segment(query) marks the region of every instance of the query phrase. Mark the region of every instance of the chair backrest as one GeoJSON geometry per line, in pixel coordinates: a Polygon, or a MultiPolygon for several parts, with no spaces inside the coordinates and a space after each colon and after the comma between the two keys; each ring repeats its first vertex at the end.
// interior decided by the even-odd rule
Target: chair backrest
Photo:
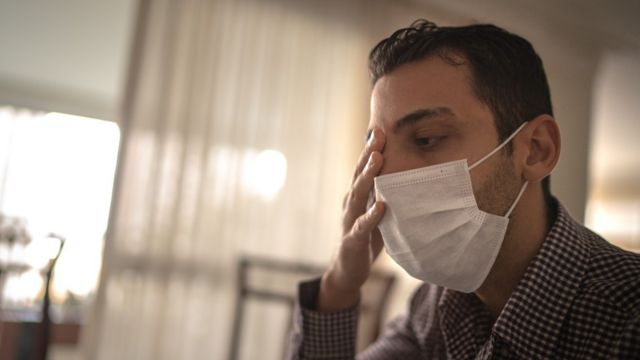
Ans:
{"type": "MultiPolygon", "coordinates": [[[[288,324],[291,325],[293,311],[297,295],[297,283],[321,275],[327,267],[310,264],[257,257],[240,257],[238,264],[238,291],[229,356],[231,360],[238,360],[245,321],[247,304],[249,300],[284,304],[288,308],[288,324]]],[[[361,350],[376,339],[380,332],[383,317],[389,294],[395,277],[391,274],[374,271],[363,286],[360,306],[361,310],[358,327],[358,336],[356,350],[361,350]]],[[[282,355],[286,350],[288,327],[287,332],[282,334],[282,355]]]]}

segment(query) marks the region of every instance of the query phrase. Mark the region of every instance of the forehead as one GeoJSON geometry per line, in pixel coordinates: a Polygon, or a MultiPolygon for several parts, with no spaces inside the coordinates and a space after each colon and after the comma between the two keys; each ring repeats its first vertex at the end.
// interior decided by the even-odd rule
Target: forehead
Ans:
{"type": "MultiPolygon", "coordinates": [[[[373,89],[371,100],[371,115],[369,127],[380,127],[386,131],[391,130],[398,119],[417,110],[426,109],[447,108],[451,110],[453,120],[461,124],[472,122],[479,122],[478,117],[486,117],[487,113],[492,120],[491,111],[474,95],[472,87],[472,76],[467,66],[463,63],[453,64],[444,60],[438,56],[433,56],[423,60],[403,65],[378,80],[373,89]]],[[[485,124],[481,121],[478,125],[493,125],[493,123],[485,124]]]]}

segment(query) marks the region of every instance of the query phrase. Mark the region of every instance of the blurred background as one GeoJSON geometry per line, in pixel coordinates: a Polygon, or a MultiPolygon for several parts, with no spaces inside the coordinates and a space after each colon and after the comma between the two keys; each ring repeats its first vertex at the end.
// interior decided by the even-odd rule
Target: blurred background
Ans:
{"type": "MultiPolygon", "coordinates": [[[[368,52],[381,38],[421,17],[446,26],[490,21],[530,40],[544,61],[563,138],[562,158],[552,177],[552,190],[574,216],[620,247],[640,251],[640,21],[639,0],[485,0],[138,0],[87,1],[83,0],[0,0],[0,321],[0,359],[34,355],[45,332],[49,359],[222,359],[280,359],[289,320],[289,300],[298,277],[318,272],[330,259],[340,238],[341,202],[362,144],[368,120],[369,83],[366,65],[368,52]],[[262,264],[295,277],[272,280],[248,279],[249,267],[262,264]],[[286,295],[249,297],[251,282],[283,287],[286,295]],[[41,332],[44,319],[49,331],[41,332]]],[[[377,315],[382,322],[404,311],[409,294],[416,284],[383,255],[376,267],[395,279],[377,315]]]]}

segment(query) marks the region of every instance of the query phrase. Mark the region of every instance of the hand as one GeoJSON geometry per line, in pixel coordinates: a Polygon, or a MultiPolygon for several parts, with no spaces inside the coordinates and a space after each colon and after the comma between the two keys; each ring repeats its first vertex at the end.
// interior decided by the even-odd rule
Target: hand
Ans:
{"type": "Polygon", "coordinates": [[[372,132],[370,138],[361,155],[353,177],[351,190],[345,197],[343,204],[343,235],[341,245],[337,256],[322,278],[318,303],[318,310],[322,312],[329,312],[342,310],[353,306],[358,302],[360,289],[368,277],[372,263],[378,256],[383,246],[382,238],[377,228],[378,224],[384,213],[384,203],[376,201],[368,210],[367,205],[369,193],[373,189],[374,177],[378,175],[382,166],[383,160],[381,153],[385,143],[384,133],[379,129],[375,128],[372,132]]]}

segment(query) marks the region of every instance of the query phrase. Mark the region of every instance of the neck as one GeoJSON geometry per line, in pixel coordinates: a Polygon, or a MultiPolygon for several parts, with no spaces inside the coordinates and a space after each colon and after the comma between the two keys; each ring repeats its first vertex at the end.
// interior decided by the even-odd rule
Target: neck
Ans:
{"type": "Polygon", "coordinates": [[[529,264],[540,248],[550,228],[550,221],[548,220],[547,207],[540,187],[536,186],[526,190],[511,216],[509,226],[502,245],[495,262],[486,279],[476,293],[478,297],[485,305],[495,321],[524,274],[529,264]]]}

